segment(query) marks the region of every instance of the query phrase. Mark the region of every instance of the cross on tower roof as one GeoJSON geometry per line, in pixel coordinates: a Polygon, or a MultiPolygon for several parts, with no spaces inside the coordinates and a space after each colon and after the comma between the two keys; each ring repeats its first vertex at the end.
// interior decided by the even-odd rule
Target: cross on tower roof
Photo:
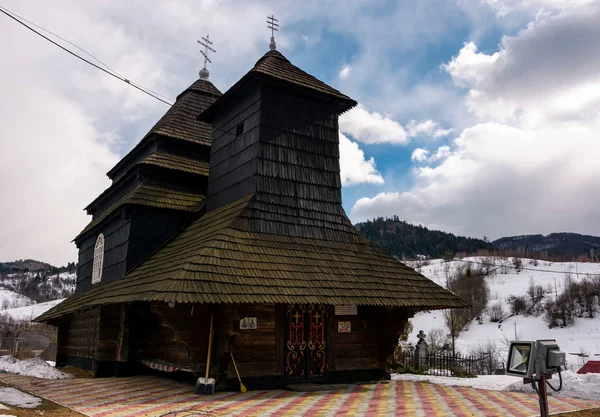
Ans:
{"type": "Polygon", "coordinates": [[[279,26],[278,21],[273,15],[269,16],[267,16],[267,20],[268,28],[271,29],[272,34],[271,39],[269,46],[270,50],[276,50],[276,45],[274,35],[274,31],[278,31],[279,26]]]}
{"type": "Polygon", "coordinates": [[[209,35],[206,35],[206,37],[201,37],[202,41],[198,40],[198,43],[205,47],[204,51],[200,51],[204,58],[204,66],[199,74],[201,79],[208,79],[209,75],[209,72],[207,68],[207,62],[212,63],[208,56],[209,50],[216,54],[216,52],[212,47],[212,43],[209,38],[209,35]]]}

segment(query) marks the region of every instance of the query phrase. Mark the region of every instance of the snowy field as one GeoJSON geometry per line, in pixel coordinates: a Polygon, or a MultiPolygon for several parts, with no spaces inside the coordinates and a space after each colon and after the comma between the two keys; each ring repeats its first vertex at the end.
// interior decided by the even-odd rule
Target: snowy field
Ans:
{"type": "MultiPolygon", "coordinates": [[[[484,315],[483,325],[472,321],[456,340],[457,351],[468,353],[470,348],[492,341],[502,350],[501,357],[506,358],[505,340],[522,340],[555,339],[562,350],[567,352],[568,369],[578,370],[586,359],[568,353],[587,353],[589,359],[600,360],[600,313],[595,319],[576,318],[574,325],[566,328],[557,328],[549,329],[542,316],[534,317],[514,316],[504,320],[501,324],[492,322],[484,315]]],[[[576,282],[592,274],[600,274],[600,264],[538,261],[536,266],[532,260],[523,259],[523,270],[517,273],[513,267],[511,258],[492,258],[494,263],[498,266],[497,273],[486,279],[490,290],[490,300],[488,304],[501,302],[508,315],[510,310],[507,300],[510,295],[520,296],[525,294],[532,278],[534,283],[550,290],[546,297],[555,298],[557,289],[559,294],[563,291],[565,278],[568,273],[576,282]]],[[[412,319],[413,329],[408,340],[414,344],[418,341],[417,335],[420,329],[427,333],[436,328],[444,329],[444,334],[448,333],[444,321],[442,311],[420,312],[412,319]]],[[[443,286],[446,280],[446,263],[442,260],[432,260],[429,265],[419,268],[422,274],[443,286]]],[[[471,257],[448,262],[451,271],[467,264],[461,261],[482,262],[482,257],[471,257]]]]}
{"type": "MultiPolygon", "coordinates": [[[[451,377],[405,374],[393,374],[392,379],[396,380],[419,381],[428,381],[432,383],[440,385],[459,386],[500,391],[512,391],[530,393],[535,392],[530,384],[524,385],[521,378],[504,375],[482,375],[475,378],[459,378],[451,377]]],[[[571,371],[562,371],[563,383],[563,388],[558,394],[549,389],[547,390],[549,395],[563,396],[588,400],[600,400],[600,375],[596,374],[579,375],[571,371]]],[[[557,389],[559,385],[558,376],[554,375],[550,383],[557,389]]]]}
{"type": "Polygon", "coordinates": [[[22,295],[10,290],[0,288],[0,312],[4,310],[20,307],[27,306],[33,304],[33,301],[28,297],[22,295]]]}
{"type": "Polygon", "coordinates": [[[47,311],[51,308],[65,300],[61,299],[59,300],[55,300],[43,303],[28,305],[29,306],[7,309],[9,310],[0,311],[0,315],[5,315],[10,317],[16,320],[25,321],[30,321],[47,311]]]}

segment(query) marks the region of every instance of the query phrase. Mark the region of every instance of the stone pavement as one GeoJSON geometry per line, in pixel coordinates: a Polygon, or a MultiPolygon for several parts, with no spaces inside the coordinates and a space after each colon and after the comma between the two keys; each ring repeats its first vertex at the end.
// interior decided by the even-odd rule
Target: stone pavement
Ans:
{"type": "MultiPolygon", "coordinates": [[[[536,394],[528,394],[436,385],[425,382],[394,381],[369,385],[351,385],[348,389],[315,393],[276,390],[270,391],[253,391],[243,394],[236,392],[221,392],[211,396],[194,395],[192,386],[154,376],[143,376],[120,378],[58,380],[44,380],[12,374],[0,374],[0,381],[71,408],[90,417],[109,417],[118,416],[133,417],[240,416],[308,416],[312,417],[331,416],[405,416],[409,417],[450,416],[460,417],[473,416],[523,417],[537,415],[539,411],[536,394]]],[[[551,397],[549,410],[553,413],[595,407],[600,407],[600,401],[586,401],[563,397],[551,397]]]]}

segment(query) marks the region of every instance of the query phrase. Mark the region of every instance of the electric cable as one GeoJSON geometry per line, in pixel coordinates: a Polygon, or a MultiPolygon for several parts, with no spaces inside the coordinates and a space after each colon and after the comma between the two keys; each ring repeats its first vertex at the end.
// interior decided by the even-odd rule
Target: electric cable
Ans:
{"type": "MultiPolygon", "coordinates": [[[[108,70],[94,63],[63,46],[41,33],[17,17],[17,15],[0,6],[0,12],[11,18],[31,31],[68,53],[90,65],[104,72],[109,75],[122,81],[150,96],[170,106],[174,104],[159,97],[156,92],[154,95],[150,90],[135,83],[111,70],[108,70]]],[[[103,65],[110,68],[100,61],[92,55],[84,51],[87,54],[91,56],[103,65]]],[[[65,40],[79,49],[84,50],[70,42],[65,40]]],[[[45,30],[49,33],[53,33],[52,32],[45,30]]],[[[58,35],[52,34],[54,35],[60,38],[58,35]]]]}
{"type": "Polygon", "coordinates": [[[554,388],[547,379],[546,382],[547,384],[553,391],[558,392],[562,389],[563,382],[561,373],[561,369],[559,366],[558,371],[559,380],[559,384],[558,388],[554,388]]]}

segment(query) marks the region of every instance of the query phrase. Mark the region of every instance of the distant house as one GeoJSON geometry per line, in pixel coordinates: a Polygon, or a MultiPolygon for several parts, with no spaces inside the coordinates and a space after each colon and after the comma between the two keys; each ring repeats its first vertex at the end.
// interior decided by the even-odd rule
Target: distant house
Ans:
{"type": "Polygon", "coordinates": [[[138,144],[108,174],[114,183],[86,208],[94,220],[74,239],[79,249],[77,293],[36,319],[58,326],[58,363],[92,369],[98,377],[131,373],[141,361],[164,364],[166,369],[183,368],[204,375],[211,314],[216,322],[209,374],[224,388],[236,378],[229,354],[234,348],[239,370],[249,388],[275,386],[312,379],[368,380],[390,377],[385,366],[407,321],[416,311],[464,307],[466,303],[419,273],[372,246],[353,226],[342,209],[339,152],[338,116],[358,104],[354,100],[298,68],[275,49],[260,58],[254,67],[223,95],[209,82],[207,71],[178,97],[174,105],[138,144]]]}
{"type": "Polygon", "coordinates": [[[600,373],[600,361],[592,360],[590,360],[580,368],[577,372],[578,374],[599,373],[600,373]]]}

